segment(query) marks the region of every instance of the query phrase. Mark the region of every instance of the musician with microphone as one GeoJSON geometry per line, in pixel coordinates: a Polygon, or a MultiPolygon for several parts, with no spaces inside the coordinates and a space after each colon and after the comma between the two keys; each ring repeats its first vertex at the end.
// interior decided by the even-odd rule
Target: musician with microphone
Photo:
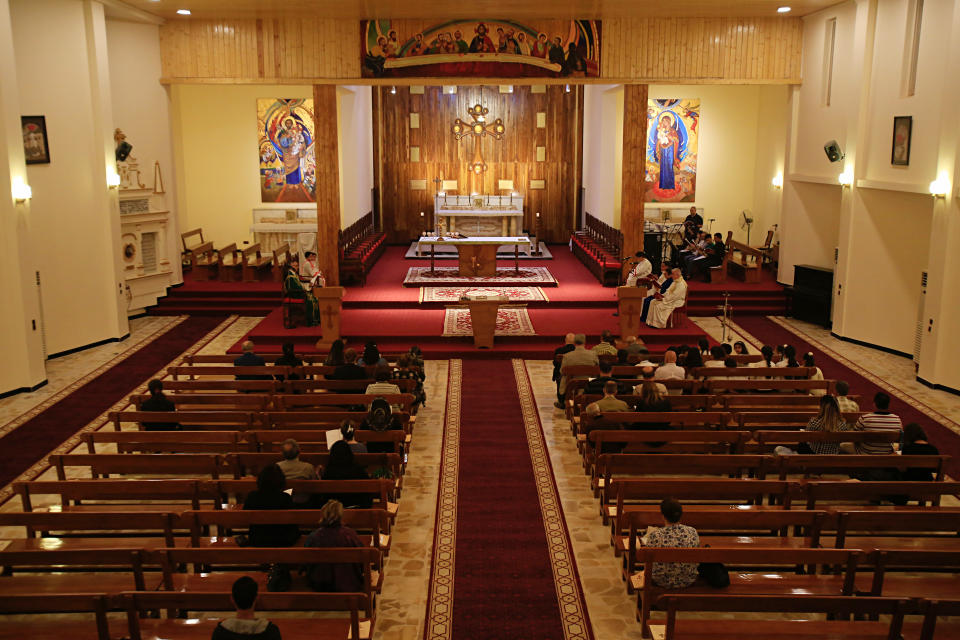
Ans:
{"type": "Polygon", "coordinates": [[[652,273],[652,266],[650,262],[643,251],[638,251],[635,255],[634,265],[627,276],[626,281],[626,286],[640,286],[640,281],[648,276],[652,273]]]}

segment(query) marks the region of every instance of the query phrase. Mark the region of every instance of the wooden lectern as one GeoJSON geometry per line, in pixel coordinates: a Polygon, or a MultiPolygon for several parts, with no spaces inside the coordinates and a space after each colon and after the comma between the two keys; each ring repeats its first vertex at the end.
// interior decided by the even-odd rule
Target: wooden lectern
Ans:
{"type": "Polygon", "coordinates": [[[510,301],[506,296],[467,300],[466,305],[470,309],[475,348],[493,348],[499,305],[510,301]]]}
{"type": "Polygon", "coordinates": [[[317,348],[328,348],[333,342],[341,337],[340,329],[341,323],[340,317],[344,287],[330,286],[328,287],[315,287],[311,290],[318,302],[322,335],[316,344],[317,348]]]}
{"type": "Polygon", "coordinates": [[[647,289],[638,287],[626,286],[620,286],[617,290],[621,337],[636,336],[640,333],[641,323],[640,318],[642,311],[643,300],[647,294],[647,289]]]}

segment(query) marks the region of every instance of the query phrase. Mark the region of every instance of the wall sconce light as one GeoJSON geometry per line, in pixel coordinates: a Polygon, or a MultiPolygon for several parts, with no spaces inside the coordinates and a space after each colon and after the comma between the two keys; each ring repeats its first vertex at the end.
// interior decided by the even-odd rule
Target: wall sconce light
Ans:
{"type": "Polygon", "coordinates": [[[851,187],[853,180],[853,175],[851,169],[845,169],[838,177],[839,184],[843,187],[851,187]]]}
{"type": "Polygon", "coordinates": [[[396,86],[392,86],[390,90],[390,92],[393,96],[394,95],[397,93],[396,86]]]}
{"type": "Polygon", "coordinates": [[[121,183],[120,177],[117,173],[113,172],[109,172],[107,175],[107,186],[111,189],[115,189],[119,187],[121,183]]]}
{"type": "Polygon", "coordinates": [[[773,177],[771,182],[772,186],[778,189],[782,189],[783,185],[783,173],[779,173],[773,177]]]}
{"type": "Polygon", "coordinates": [[[23,204],[28,200],[32,198],[32,188],[24,182],[22,178],[18,177],[13,180],[11,191],[16,204],[23,204]]]}
{"type": "Polygon", "coordinates": [[[571,92],[571,88],[569,84],[566,84],[565,87],[565,91],[566,93],[570,93],[571,92]]]}
{"type": "Polygon", "coordinates": [[[935,198],[946,198],[950,191],[950,182],[946,171],[941,171],[936,180],[932,181],[929,186],[930,192],[935,198]]]}

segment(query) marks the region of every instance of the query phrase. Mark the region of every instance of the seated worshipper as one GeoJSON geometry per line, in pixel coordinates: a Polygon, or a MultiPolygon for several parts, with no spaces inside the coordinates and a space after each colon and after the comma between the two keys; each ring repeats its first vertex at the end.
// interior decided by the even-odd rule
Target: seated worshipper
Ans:
{"type": "MultiPolygon", "coordinates": [[[[878,392],[874,397],[874,411],[860,416],[853,429],[860,431],[895,431],[903,438],[903,426],[900,418],[889,411],[890,396],[883,392],[878,392]]],[[[864,442],[855,444],[856,454],[888,455],[895,452],[895,447],[890,442],[864,442]]]]}
{"type": "Polygon", "coordinates": [[[336,380],[363,380],[367,379],[367,373],[365,368],[356,363],[357,357],[356,351],[352,348],[347,348],[343,354],[344,363],[336,367],[333,373],[328,376],[329,379],[336,380]]]}
{"type": "Polygon", "coordinates": [[[606,384],[609,381],[617,382],[612,375],[613,363],[609,361],[605,360],[599,363],[599,367],[600,375],[590,380],[587,385],[585,391],[586,394],[602,394],[606,384]]]}
{"type": "MultiPolygon", "coordinates": [[[[172,412],[176,410],[174,403],[167,398],[163,392],[163,384],[161,380],[157,379],[152,379],[148,384],[148,390],[150,397],[141,404],[139,410],[151,412],[172,412]]],[[[158,431],[179,430],[182,426],[177,422],[144,422],[142,424],[144,431],[158,431]]]]}
{"type": "MultiPolygon", "coordinates": [[[[635,390],[639,398],[635,406],[635,411],[639,412],[656,413],[669,412],[672,410],[672,406],[666,394],[662,392],[661,385],[651,380],[646,380],[639,386],[635,390]]],[[[640,428],[646,430],[661,430],[670,428],[670,422],[665,422],[661,423],[641,423],[632,428],[640,428]]]]}
{"type": "MultiPolygon", "coordinates": [[[[803,357],[804,362],[803,367],[812,368],[816,371],[808,378],[811,380],[825,380],[822,372],[815,364],[814,356],[812,352],[808,352],[803,357]]],[[[821,396],[826,394],[826,389],[810,389],[810,395],[817,396],[821,396]]]]}
{"type": "Polygon", "coordinates": [[[726,342],[719,345],[723,348],[725,356],[729,356],[733,354],[733,346],[726,342]]]}
{"type": "Polygon", "coordinates": [[[643,251],[638,251],[635,255],[636,259],[636,263],[628,274],[625,282],[626,286],[637,287],[645,284],[645,280],[652,272],[652,266],[646,255],[643,251]]]}
{"type": "Polygon", "coordinates": [[[656,365],[653,363],[648,361],[644,361],[636,365],[640,370],[643,383],[634,387],[633,394],[639,394],[639,390],[643,384],[649,382],[655,385],[661,395],[667,395],[668,391],[665,385],[659,382],[655,382],[656,365]]]}
{"type": "Polygon", "coordinates": [[[326,366],[339,366],[345,364],[344,358],[345,342],[341,339],[335,339],[331,345],[328,353],[323,363],[326,366]]]}
{"type": "Polygon", "coordinates": [[[603,398],[595,402],[588,404],[584,411],[589,414],[598,414],[610,412],[629,412],[630,408],[627,403],[616,398],[618,390],[617,382],[613,380],[608,380],[605,384],[603,390],[603,398]]]}
{"type": "MultiPolygon", "coordinates": [[[[247,495],[243,504],[243,510],[287,510],[296,508],[292,497],[286,493],[286,478],[279,464],[273,463],[263,468],[257,476],[257,489],[247,495]]],[[[240,546],[271,547],[286,547],[293,546],[301,535],[297,524],[273,524],[269,525],[250,525],[249,536],[244,540],[239,535],[237,541],[240,546]]]]}
{"type": "MultiPolygon", "coordinates": [[[[303,366],[303,360],[295,354],[294,344],[289,342],[282,343],[282,355],[274,361],[274,366],[298,367],[303,366]]],[[[295,380],[300,379],[300,376],[296,374],[291,374],[288,379],[295,380]]],[[[278,375],[274,377],[278,380],[284,380],[285,376],[278,375]]]]}
{"type": "Polygon", "coordinates": [[[843,380],[838,380],[835,384],[836,396],[841,412],[846,413],[860,413],[860,408],[857,402],[847,397],[849,392],[849,383],[843,380]]]}
{"type": "Polygon", "coordinates": [[[368,451],[365,444],[356,440],[356,429],[354,424],[349,420],[345,420],[341,422],[340,430],[343,441],[346,442],[354,453],[367,453],[368,451]]]}
{"type": "Polygon", "coordinates": [[[679,252],[680,261],[684,265],[688,265],[691,260],[697,258],[701,259],[705,257],[705,250],[710,241],[710,237],[709,233],[701,231],[695,239],[686,241],[688,246],[679,252]]]}
{"type": "Polygon", "coordinates": [[[721,233],[715,233],[713,239],[705,248],[702,256],[697,256],[688,262],[688,277],[692,279],[696,275],[702,275],[706,276],[709,282],[709,270],[713,267],[720,266],[723,262],[727,250],[721,233]]]}
{"type": "Polygon", "coordinates": [[[304,253],[305,259],[300,271],[300,275],[308,282],[310,287],[325,287],[325,279],[318,265],[316,252],[309,251],[304,253]]]}
{"type": "Polygon", "coordinates": [[[556,383],[557,393],[557,402],[561,404],[563,399],[560,393],[561,369],[561,365],[562,357],[567,353],[574,350],[574,333],[567,333],[564,340],[564,344],[554,350],[554,354],[552,380],[556,383]]]}
{"type": "Polygon", "coordinates": [[[743,341],[736,341],[733,345],[733,355],[747,355],[748,353],[747,347],[743,341]]]}
{"type": "Polygon", "coordinates": [[[284,299],[290,301],[302,301],[302,303],[306,326],[315,326],[320,324],[320,318],[319,305],[310,288],[301,282],[299,274],[299,262],[297,256],[292,256],[290,262],[288,262],[282,288],[284,299]]]}
{"type": "MultiPolygon", "coordinates": [[[[904,428],[903,439],[904,443],[901,451],[902,455],[939,455],[939,450],[928,442],[926,434],[920,425],[916,423],[908,423],[904,428]]],[[[901,477],[902,481],[934,481],[934,476],[930,470],[926,469],[911,468],[904,471],[901,477]]]]}
{"type": "MultiPolygon", "coordinates": [[[[757,368],[771,368],[777,366],[773,359],[774,357],[774,351],[772,347],[768,345],[763,345],[760,350],[760,352],[762,359],[759,361],[751,363],[749,366],[757,368]]],[[[774,389],[754,389],[753,393],[771,393],[775,391],[774,389]]],[[[771,375],[770,376],[755,377],[752,379],[772,379],[771,375]]]]}
{"type": "Polygon", "coordinates": [[[281,640],[281,634],[279,628],[273,623],[265,619],[255,618],[254,609],[258,594],[258,583],[249,576],[242,576],[233,583],[231,593],[231,600],[236,610],[236,616],[221,620],[214,629],[210,640],[281,640]]]}
{"type": "Polygon", "coordinates": [[[710,348],[710,359],[704,363],[704,367],[725,367],[726,354],[722,347],[718,345],[710,348]]]}
{"type": "MultiPolygon", "coordinates": [[[[685,376],[685,369],[677,365],[677,352],[671,349],[665,352],[663,362],[656,370],[654,375],[654,379],[659,380],[683,380],[685,376]]],[[[681,390],[677,389],[678,395],[681,390]]]]}
{"type": "Polygon", "coordinates": [[[681,307],[686,303],[687,284],[683,278],[680,269],[674,268],[671,273],[672,283],[663,295],[658,292],[641,315],[641,321],[645,321],[650,326],[656,328],[665,328],[673,310],[681,307]]]}
{"type": "MultiPolygon", "coordinates": [[[[378,432],[403,430],[400,414],[392,411],[391,405],[384,398],[376,398],[371,403],[366,416],[360,426],[360,430],[369,430],[378,432]]],[[[366,443],[368,453],[396,453],[394,442],[381,442],[371,441],[366,443]]]]}
{"type": "MultiPolygon", "coordinates": [[[[321,480],[346,480],[369,479],[369,476],[364,468],[356,464],[354,460],[354,454],[348,443],[341,440],[334,443],[330,449],[327,464],[324,469],[321,480]]],[[[372,508],[373,496],[369,494],[352,493],[354,494],[330,495],[326,496],[319,501],[324,504],[328,500],[339,500],[346,508],[372,508]]]]}
{"type": "Polygon", "coordinates": [[[415,398],[412,407],[412,413],[416,414],[421,404],[424,404],[426,400],[426,395],[423,384],[425,380],[425,375],[422,368],[413,366],[410,354],[403,354],[397,360],[397,365],[391,374],[394,380],[410,379],[415,381],[415,387],[413,391],[415,398]]]}
{"type": "MultiPolygon", "coordinates": [[[[731,357],[727,357],[722,361],[722,366],[726,369],[734,369],[737,367],[737,363],[735,359],[731,357]]],[[[730,375],[724,376],[715,376],[708,378],[712,380],[732,380],[743,379],[736,376],[730,375]]],[[[721,393],[730,393],[732,390],[727,389],[720,392],[721,393]]],[[[711,366],[709,362],[707,366],[711,366]]],[[[714,362],[712,359],[710,362],[714,362]]]]}
{"type": "Polygon", "coordinates": [[[657,286],[649,288],[647,294],[643,299],[642,306],[641,320],[642,322],[648,312],[650,304],[655,300],[657,295],[664,295],[673,283],[670,266],[666,263],[661,263],[661,274],[657,281],[657,286]]]}
{"type": "Polygon", "coordinates": [[[599,356],[617,356],[617,349],[615,345],[615,339],[610,330],[603,330],[601,334],[600,342],[591,350],[599,356]]]}
{"type": "MultiPolygon", "coordinates": [[[[818,415],[810,419],[804,430],[809,431],[837,432],[850,431],[850,427],[845,421],[840,411],[836,400],[833,396],[825,395],[820,400],[818,415]]],[[[796,451],[784,446],[775,447],[775,453],[779,455],[801,454],[834,455],[841,453],[839,443],[829,442],[814,442],[810,443],[800,443],[796,451]]]]}
{"type": "MultiPolygon", "coordinates": [[[[661,502],[660,510],[664,520],[664,526],[659,528],[649,528],[641,540],[642,546],[664,548],[670,547],[679,548],[695,548],[700,546],[699,536],[695,529],[680,523],[683,511],[680,503],[668,497],[661,502]]],[[[661,588],[674,589],[689,587],[696,581],[699,575],[699,565],[695,563],[654,563],[652,569],[652,577],[655,584],[661,588]]]]}
{"type": "MultiPolygon", "coordinates": [[[[796,349],[791,345],[784,345],[783,354],[783,358],[777,365],[778,367],[787,368],[796,368],[800,366],[796,358],[796,349]]],[[[787,376],[786,379],[797,379],[797,377],[793,377],[787,376]]]]}
{"type": "Polygon", "coordinates": [[[382,357],[375,342],[370,341],[365,344],[362,356],[358,363],[363,366],[387,366],[388,364],[387,360],[382,357]]]}
{"type": "MultiPolygon", "coordinates": [[[[318,528],[309,534],[303,546],[312,548],[331,548],[364,547],[365,545],[353,529],[342,524],[344,506],[338,500],[328,500],[319,511],[320,520],[318,528]]],[[[354,563],[321,563],[307,566],[307,581],[312,589],[319,592],[360,592],[364,591],[363,570],[361,565],[354,563]]]]}
{"type": "Polygon", "coordinates": [[[788,345],[777,345],[774,350],[774,359],[773,357],[774,366],[779,367],[786,367],[787,363],[785,353],[786,349],[788,345]]]}
{"type": "MultiPolygon", "coordinates": [[[[281,445],[281,454],[282,460],[277,463],[283,472],[286,480],[314,480],[318,478],[316,470],[313,465],[299,459],[300,449],[296,439],[286,439],[281,445]]],[[[295,505],[301,507],[310,502],[311,494],[294,491],[292,497],[295,505]]]]}
{"type": "MultiPolygon", "coordinates": [[[[368,395],[397,395],[401,393],[400,387],[389,381],[393,380],[392,373],[388,367],[384,366],[378,366],[374,376],[375,381],[367,386],[364,393],[368,395]]],[[[391,405],[391,408],[395,411],[399,409],[399,405],[391,405]]]]}
{"type": "Polygon", "coordinates": [[[705,338],[699,338],[698,341],[698,347],[702,358],[710,355],[710,348],[709,341],[705,338]]]}
{"type": "MultiPolygon", "coordinates": [[[[246,340],[242,345],[242,355],[234,360],[233,365],[246,367],[255,366],[266,366],[265,359],[255,353],[255,344],[250,340],[246,340]]],[[[264,379],[269,380],[273,377],[269,375],[235,375],[236,380],[259,380],[264,379]]]]}
{"type": "Polygon", "coordinates": [[[686,373],[686,378],[693,378],[692,370],[704,366],[703,357],[698,349],[690,348],[687,352],[683,363],[686,373]]]}
{"type": "Polygon", "coordinates": [[[626,349],[628,356],[641,355],[645,355],[649,354],[649,350],[643,342],[635,336],[627,336],[625,339],[626,345],[626,349]]]}
{"type": "Polygon", "coordinates": [[[576,334],[574,337],[574,349],[563,355],[561,362],[561,381],[560,379],[558,402],[555,403],[555,407],[560,409],[564,408],[562,401],[566,392],[566,387],[571,380],[578,379],[585,379],[589,376],[575,376],[568,378],[568,376],[562,374],[562,370],[567,367],[578,366],[598,366],[599,362],[598,354],[594,351],[585,349],[585,344],[586,338],[584,334],[576,334]]]}

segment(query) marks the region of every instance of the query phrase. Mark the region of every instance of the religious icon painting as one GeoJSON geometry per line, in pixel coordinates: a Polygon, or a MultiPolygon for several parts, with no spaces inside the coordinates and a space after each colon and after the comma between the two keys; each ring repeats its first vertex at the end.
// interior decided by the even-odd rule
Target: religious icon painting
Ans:
{"type": "Polygon", "coordinates": [[[694,202],[696,194],[697,160],[701,108],[699,99],[649,99],[647,115],[646,190],[648,202],[694,202]]]}
{"type": "Polygon", "coordinates": [[[490,77],[510,78],[537,77],[600,77],[600,21],[543,19],[523,22],[495,19],[491,20],[456,20],[440,23],[409,20],[394,22],[387,20],[367,20],[361,22],[361,39],[362,73],[364,77],[490,77]]]}
{"type": "Polygon", "coordinates": [[[45,122],[45,116],[22,116],[21,120],[25,159],[26,164],[50,164],[50,156],[48,140],[45,122]]]}
{"type": "Polygon", "coordinates": [[[314,111],[312,98],[278,99],[257,99],[257,120],[258,132],[261,202],[316,202],[316,165],[314,146],[314,111]]]}
{"type": "Polygon", "coordinates": [[[891,165],[904,166],[909,166],[912,131],[912,116],[899,116],[894,118],[891,160],[891,165]]]}

